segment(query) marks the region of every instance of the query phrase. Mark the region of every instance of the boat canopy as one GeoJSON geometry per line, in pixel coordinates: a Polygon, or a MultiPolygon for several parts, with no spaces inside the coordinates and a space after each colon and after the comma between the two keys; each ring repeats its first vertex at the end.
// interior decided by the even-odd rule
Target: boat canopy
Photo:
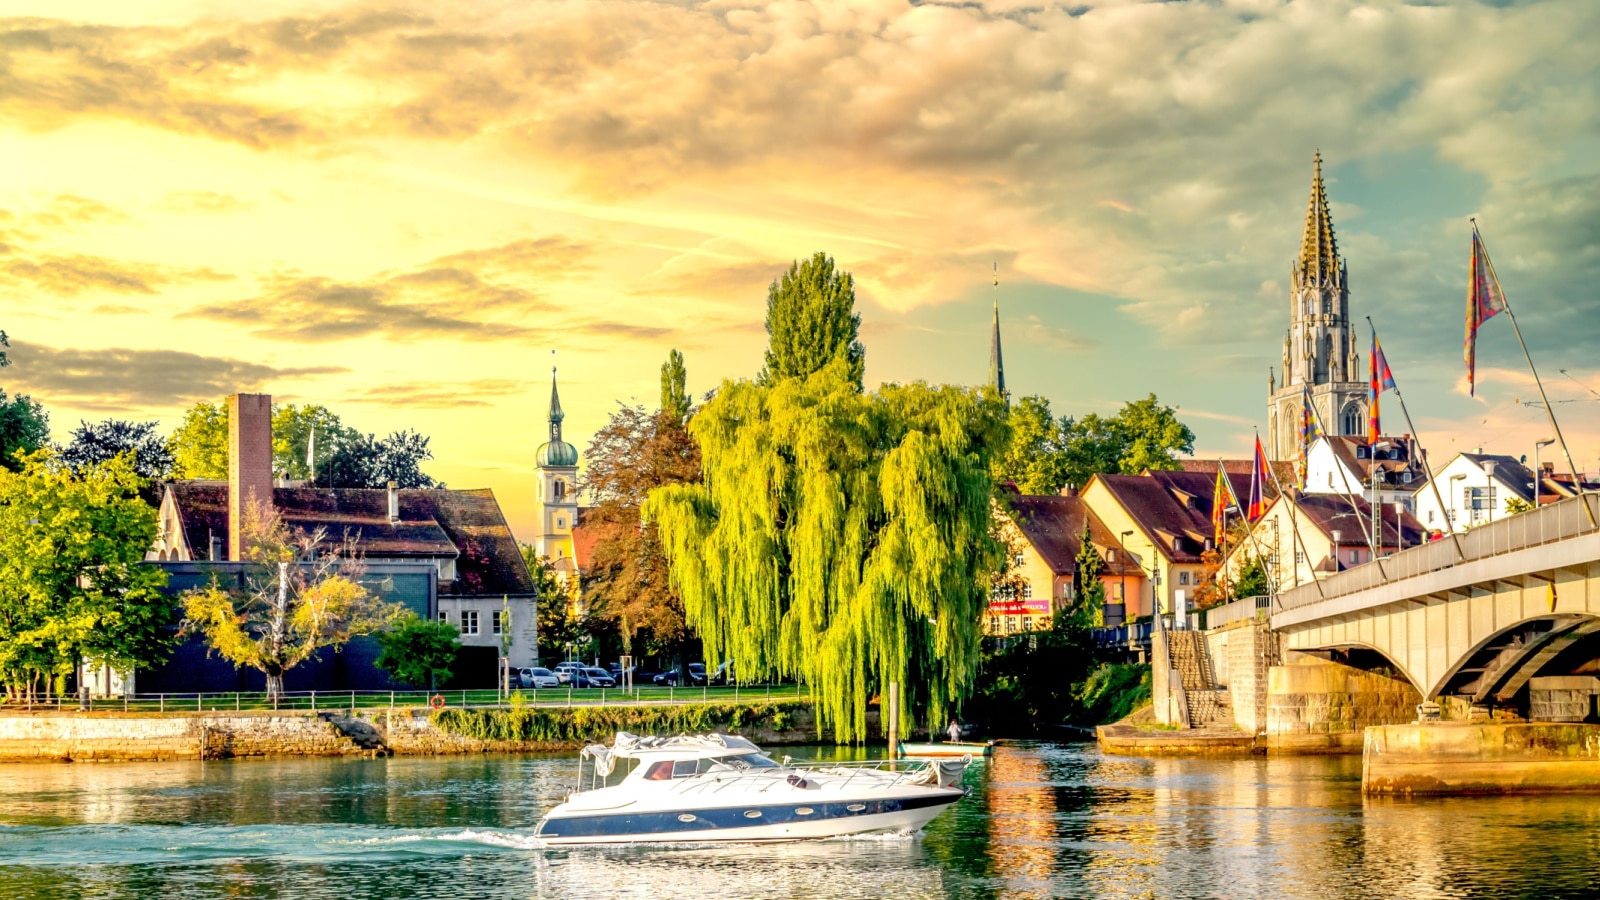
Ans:
{"type": "Polygon", "coordinates": [[[603,751],[616,758],[640,758],[668,755],[676,759],[699,759],[729,757],[761,752],[759,747],[743,737],[716,733],[701,735],[682,735],[670,737],[638,736],[625,732],[617,732],[611,749],[597,744],[586,748],[583,753],[594,757],[599,765],[601,758],[597,751],[603,751]]]}

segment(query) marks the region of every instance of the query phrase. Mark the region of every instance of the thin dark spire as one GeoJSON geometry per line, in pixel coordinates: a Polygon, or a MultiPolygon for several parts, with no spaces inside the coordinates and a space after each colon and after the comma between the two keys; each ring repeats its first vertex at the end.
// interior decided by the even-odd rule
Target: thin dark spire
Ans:
{"type": "Polygon", "coordinates": [[[561,425],[564,419],[564,414],[560,402],[557,388],[556,367],[552,365],[552,389],[549,413],[550,439],[553,442],[561,441],[561,425]]]}
{"type": "Polygon", "coordinates": [[[994,275],[993,279],[994,291],[990,370],[990,383],[1009,404],[1009,396],[1006,389],[1003,363],[1000,326],[998,312],[998,266],[997,261],[994,265],[994,275]]]}

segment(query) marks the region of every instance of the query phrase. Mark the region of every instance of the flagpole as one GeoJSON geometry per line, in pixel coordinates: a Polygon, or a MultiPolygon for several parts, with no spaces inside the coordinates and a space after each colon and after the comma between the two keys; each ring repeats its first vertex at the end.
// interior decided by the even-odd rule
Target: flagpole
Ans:
{"type": "MultiPolygon", "coordinates": [[[[1299,532],[1295,514],[1296,504],[1290,500],[1289,507],[1289,515],[1291,530],[1294,534],[1296,544],[1305,557],[1310,573],[1312,582],[1317,588],[1320,598],[1326,599],[1325,592],[1315,574],[1315,570],[1310,561],[1309,553],[1304,545],[1303,539],[1299,532]]],[[[1269,461],[1266,467],[1274,485],[1278,489],[1280,499],[1288,499],[1284,491],[1273,467],[1269,461]]],[[[1296,563],[1296,577],[1298,564],[1296,563]]]]}
{"type": "MultiPolygon", "coordinates": [[[[1381,385],[1374,382],[1376,376],[1376,356],[1369,349],[1369,423],[1378,427],[1370,429],[1368,445],[1369,479],[1370,488],[1369,509],[1372,524],[1369,548],[1373,561],[1377,560],[1381,552],[1382,540],[1382,511],[1379,502],[1378,482],[1380,471],[1376,456],[1377,439],[1381,437],[1379,416],[1381,385]]],[[[1375,328],[1368,317],[1373,349],[1377,347],[1375,328]]]]}
{"type": "MultiPolygon", "coordinates": [[[[1414,450],[1422,462],[1430,487],[1440,508],[1441,515],[1447,515],[1448,508],[1444,502],[1426,454],[1421,448],[1420,435],[1409,415],[1409,411],[1398,385],[1397,380],[1393,379],[1391,370],[1391,380],[1395,381],[1394,391],[1400,404],[1409,429],[1415,443],[1414,450]]],[[[1466,557],[1460,542],[1459,534],[1454,530],[1454,523],[1447,518],[1446,524],[1458,554],[1458,561],[1465,561],[1466,557]]],[[[1375,327],[1369,315],[1367,319],[1375,334],[1375,327]]],[[[1399,530],[1397,518],[1397,534],[1399,530]]]]}
{"type": "MultiPolygon", "coordinates": [[[[1523,337],[1508,299],[1504,299],[1503,286],[1500,293],[1507,313],[1531,371],[1548,417],[1573,476],[1576,495],[1582,498],[1585,494],[1583,483],[1555,417],[1523,337]]],[[[1470,218],[1477,242],[1492,279],[1496,285],[1500,285],[1487,249],[1483,244],[1474,217],[1470,218]]],[[[1584,499],[1581,504],[1591,527],[1600,527],[1594,511],[1584,499]]],[[[1534,491],[1539,491],[1539,474],[1535,472],[1534,491]]]]}
{"type": "Polygon", "coordinates": [[[1276,572],[1267,570],[1265,562],[1266,556],[1262,551],[1261,544],[1255,533],[1254,522],[1249,521],[1248,512],[1243,504],[1239,502],[1231,481],[1227,474],[1221,458],[1217,462],[1224,483],[1234,506],[1240,510],[1241,518],[1245,520],[1247,536],[1256,552],[1258,559],[1262,560],[1263,570],[1267,575],[1269,594],[1269,606],[1276,606],[1276,597],[1278,592],[1276,572]]]}
{"type": "Polygon", "coordinates": [[[1314,403],[1306,404],[1317,421],[1318,429],[1323,432],[1323,436],[1328,442],[1340,475],[1341,482],[1345,490],[1344,496],[1365,536],[1368,531],[1368,525],[1364,522],[1358,506],[1354,502],[1354,493],[1351,489],[1348,472],[1342,462],[1338,458],[1337,453],[1333,451],[1332,438],[1314,403]]]}

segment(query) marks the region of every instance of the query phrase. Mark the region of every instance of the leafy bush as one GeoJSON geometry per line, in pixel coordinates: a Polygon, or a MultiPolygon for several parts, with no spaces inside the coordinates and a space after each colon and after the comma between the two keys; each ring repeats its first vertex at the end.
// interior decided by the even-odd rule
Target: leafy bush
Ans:
{"type": "Polygon", "coordinates": [[[1086,721],[1093,724],[1104,724],[1120,720],[1139,707],[1151,701],[1151,669],[1146,664],[1105,664],[1096,668],[1082,684],[1078,692],[1078,698],[1086,721]]]}
{"type": "Polygon", "coordinates": [[[617,731],[661,735],[731,731],[759,727],[782,731],[794,726],[797,710],[807,705],[803,700],[739,704],[715,703],[679,705],[555,708],[466,709],[448,708],[430,713],[431,723],[444,732],[480,740],[555,743],[580,743],[610,739],[617,731]]]}

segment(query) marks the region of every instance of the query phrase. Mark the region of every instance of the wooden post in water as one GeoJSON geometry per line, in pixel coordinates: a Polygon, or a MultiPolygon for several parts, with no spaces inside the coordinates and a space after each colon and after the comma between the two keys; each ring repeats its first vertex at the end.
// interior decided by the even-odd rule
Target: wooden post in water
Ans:
{"type": "Polygon", "coordinates": [[[887,717],[884,730],[887,736],[888,746],[888,758],[893,759],[898,756],[898,717],[899,707],[898,682],[889,682],[887,696],[888,697],[887,708],[884,713],[887,717]]]}

